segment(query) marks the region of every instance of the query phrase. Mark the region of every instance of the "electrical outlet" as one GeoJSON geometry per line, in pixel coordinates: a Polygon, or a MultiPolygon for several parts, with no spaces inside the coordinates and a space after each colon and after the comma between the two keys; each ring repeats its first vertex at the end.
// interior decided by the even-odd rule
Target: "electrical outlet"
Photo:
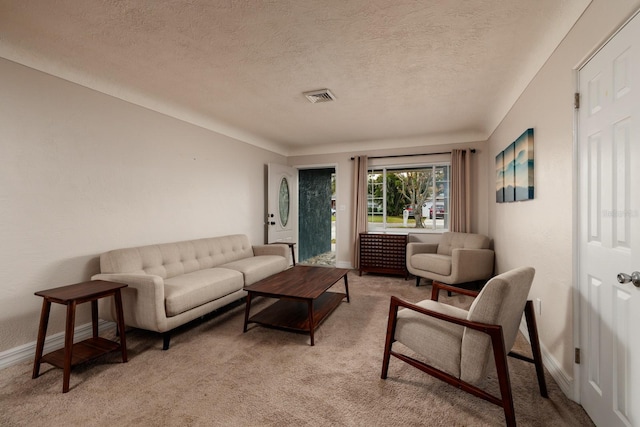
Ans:
{"type": "Polygon", "coordinates": [[[542,302],[540,298],[536,298],[535,303],[535,310],[537,315],[540,316],[541,316],[541,308],[542,302]]]}

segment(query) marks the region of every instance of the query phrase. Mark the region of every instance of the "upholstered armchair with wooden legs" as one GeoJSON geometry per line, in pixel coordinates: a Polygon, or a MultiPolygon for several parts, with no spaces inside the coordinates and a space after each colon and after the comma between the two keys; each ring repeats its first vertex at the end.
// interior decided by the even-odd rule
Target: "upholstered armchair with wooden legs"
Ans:
{"type": "Polygon", "coordinates": [[[437,378],[476,396],[503,407],[507,425],[516,426],[516,419],[506,354],[535,364],[540,394],[548,398],[532,302],[527,299],[535,272],[533,268],[521,267],[496,276],[489,281],[479,293],[435,282],[433,283],[432,298],[413,304],[391,297],[388,325],[383,359],[381,379],[387,378],[391,355],[437,378]],[[523,311],[525,315],[532,349],[533,359],[510,351],[516,338],[523,311]],[[438,302],[438,297],[440,289],[476,297],[468,311],[438,302]],[[499,397],[490,394],[481,387],[490,363],[495,363],[500,392],[499,397]],[[392,345],[396,340],[417,354],[420,360],[392,350],[392,345]]]}
{"type": "Polygon", "coordinates": [[[484,281],[492,276],[494,268],[494,252],[491,248],[491,240],[485,235],[471,233],[453,232],[444,232],[437,244],[431,243],[413,242],[407,243],[406,254],[406,262],[407,270],[416,277],[416,286],[420,285],[420,279],[424,278],[451,285],[480,281],[484,281]]]}

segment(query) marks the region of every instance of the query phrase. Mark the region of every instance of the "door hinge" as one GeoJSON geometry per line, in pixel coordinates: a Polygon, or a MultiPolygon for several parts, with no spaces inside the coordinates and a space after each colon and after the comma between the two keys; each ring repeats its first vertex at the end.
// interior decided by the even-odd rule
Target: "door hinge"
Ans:
{"type": "Polygon", "coordinates": [[[580,107],[580,94],[576,92],[574,95],[574,107],[575,109],[579,109],[580,107]]]}
{"type": "Polygon", "coordinates": [[[574,357],[574,361],[576,364],[580,364],[580,350],[579,348],[575,348],[574,357]]]}

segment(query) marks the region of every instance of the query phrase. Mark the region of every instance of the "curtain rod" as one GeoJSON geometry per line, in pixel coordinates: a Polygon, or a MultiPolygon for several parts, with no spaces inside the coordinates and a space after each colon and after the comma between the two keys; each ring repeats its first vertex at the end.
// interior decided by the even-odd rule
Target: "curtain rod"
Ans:
{"type": "MultiPolygon", "coordinates": [[[[426,153],[418,154],[412,154],[396,155],[380,156],[376,156],[368,157],[368,159],[376,159],[391,158],[408,157],[425,156],[434,155],[451,154],[451,150],[447,152],[426,153]]],[[[471,154],[472,153],[476,153],[476,149],[470,149],[471,154]]],[[[355,157],[351,157],[351,161],[355,159],[355,157]]]]}

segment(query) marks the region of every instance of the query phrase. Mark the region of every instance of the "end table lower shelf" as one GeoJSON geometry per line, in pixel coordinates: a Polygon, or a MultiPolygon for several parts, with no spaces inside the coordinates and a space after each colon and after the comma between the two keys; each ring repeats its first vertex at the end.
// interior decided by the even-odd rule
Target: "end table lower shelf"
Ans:
{"type": "MultiPolygon", "coordinates": [[[[107,353],[118,350],[121,347],[119,343],[104,338],[99,337],[95,338],[90,338],[80,342],[74,343],[72,348],[71,367],[90,361],[107,353]]],[[[45,355],[41,357],[41,362],[48,363],[58,368],[64,368],[65,358],[65,347],[45,355]]]]}

